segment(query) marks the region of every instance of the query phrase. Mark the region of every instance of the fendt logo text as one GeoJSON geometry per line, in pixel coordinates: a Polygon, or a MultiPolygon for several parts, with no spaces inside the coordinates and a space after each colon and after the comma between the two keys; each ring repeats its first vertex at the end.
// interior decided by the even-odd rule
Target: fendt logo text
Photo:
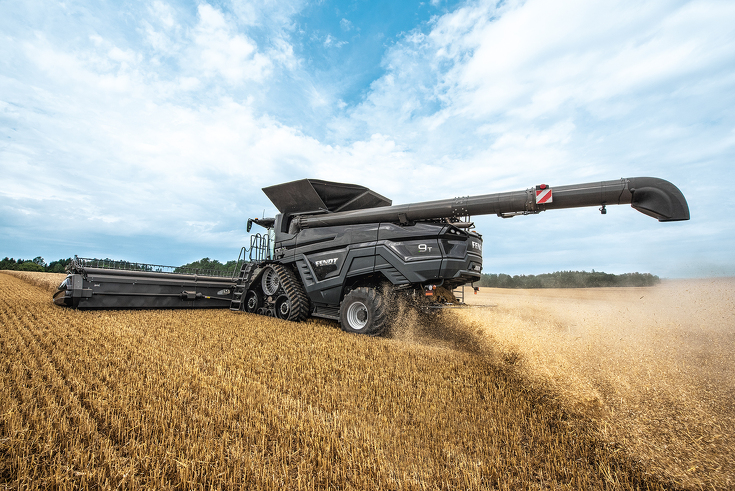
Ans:
{"type": "Polygon", "coordinates": [[[319,260],[314,263],[318,267],[322,266],[335,265],[337,262],[338,258],[331,258],[329,259],[319,260]]]}
{"type": "Polygon", "coordinates": [[[480,243],[473,241],[472,242],[472,248],[477,250],[482,251],[482,247],[480,243]]]}

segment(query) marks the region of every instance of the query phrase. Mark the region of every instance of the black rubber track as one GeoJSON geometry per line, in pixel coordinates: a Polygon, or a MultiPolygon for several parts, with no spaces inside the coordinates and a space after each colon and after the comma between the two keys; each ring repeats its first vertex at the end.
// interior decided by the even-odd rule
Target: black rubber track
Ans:
{"type": "Polygon", "coordinates": [[[303,321],[310,315],[309,304],[309,300],[303,287],[291,270],[284,266],[279,264],[273,264],[271,265],[278,275],[280,284],[288,297],[291,307],[289,315],[287,320],[297,322],[303,321]]]}

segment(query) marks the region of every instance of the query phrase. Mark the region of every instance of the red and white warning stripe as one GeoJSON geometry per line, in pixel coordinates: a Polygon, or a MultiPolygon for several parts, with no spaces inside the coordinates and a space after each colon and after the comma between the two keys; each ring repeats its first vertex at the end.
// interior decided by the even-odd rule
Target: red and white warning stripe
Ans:
{"type": "Polygon", "coordinates": [[[537,186],[535,192],[536,196],[536,204],[552,203],[552,189],[548,185],[542,184],[537,186]]]}

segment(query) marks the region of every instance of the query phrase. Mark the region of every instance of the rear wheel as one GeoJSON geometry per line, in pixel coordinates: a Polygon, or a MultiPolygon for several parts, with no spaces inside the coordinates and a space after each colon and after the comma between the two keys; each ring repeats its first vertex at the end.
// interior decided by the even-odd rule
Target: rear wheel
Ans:
{"type": "Polygon", "coordinates": [[[388,326],[388,311],[386,301],[383,295],[374,288],[368,287],[362,287],[351,291],[345,296],[340,308],[340,324],[343,330],[347,332],[363,334],[374,336],[382,334],[388,326]]]}

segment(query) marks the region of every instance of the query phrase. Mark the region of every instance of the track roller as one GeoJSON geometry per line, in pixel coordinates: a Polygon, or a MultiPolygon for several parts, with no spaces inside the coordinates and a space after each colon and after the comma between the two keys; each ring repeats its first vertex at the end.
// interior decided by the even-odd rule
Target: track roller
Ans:
{"type": "Polygon", "coordinates": [[[285,266],[278,264],[271,264],[265,267],[259,282],[255,282],[246,294],[244,311],[271,316],[286,320],[298,322],[305,320],[309,314],[309,301],[303,287],[293,272],[285,266]]]}

